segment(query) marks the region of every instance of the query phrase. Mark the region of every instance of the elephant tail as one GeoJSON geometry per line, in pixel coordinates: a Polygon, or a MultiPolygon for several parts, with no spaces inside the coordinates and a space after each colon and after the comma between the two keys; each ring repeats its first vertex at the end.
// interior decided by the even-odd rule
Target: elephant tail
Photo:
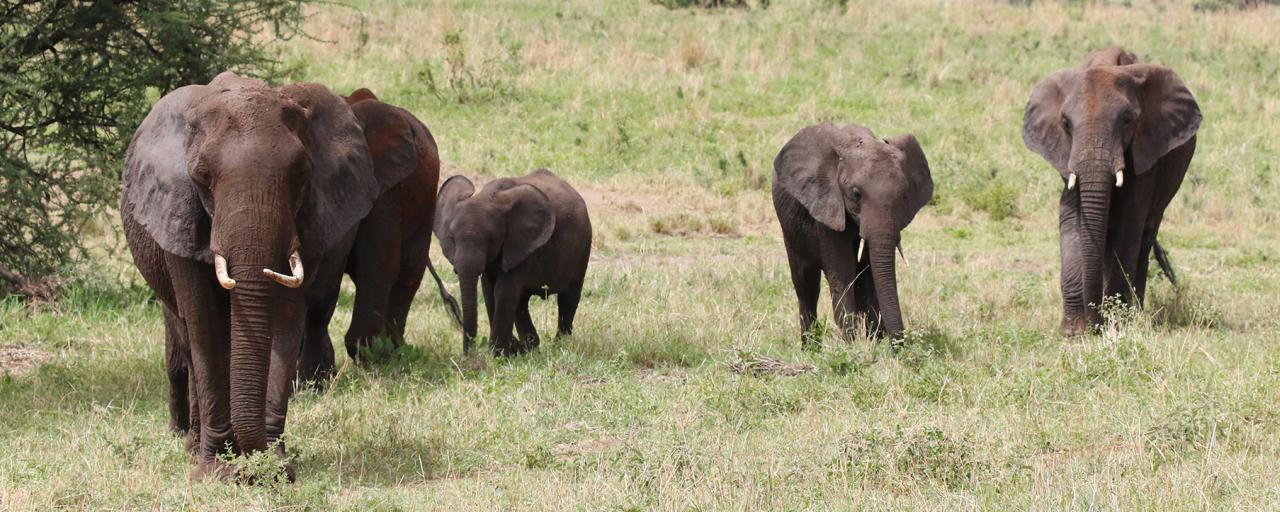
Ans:
{"type": "Polygon", "coordinates": [[[1158,264],[1171,283],[1175,286],[1178,285],[1176,275],[1169,260],[1168,254],[1157,240],[1154,244],[1154,254],[1158,264]]]}
{"type": "Polygon", "coordinates": [[[437,285],[441,298],[445,305],[446,309],[455,322],[460,329],[463,324],[459,305],[455,299],[448,291],[444,284],[438,275],[429,255],[427,257],[427,268],[431,274],[437,285]]]}

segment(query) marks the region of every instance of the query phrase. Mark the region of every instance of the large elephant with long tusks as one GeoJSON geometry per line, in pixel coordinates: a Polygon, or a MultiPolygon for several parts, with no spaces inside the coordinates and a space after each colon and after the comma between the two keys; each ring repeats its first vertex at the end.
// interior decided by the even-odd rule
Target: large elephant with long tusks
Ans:
{"type": "Polygon", "coordinates": [[[292,84],[277,88],[227,72],[207,84],[182,87],[160,98],[137,131],[126,156],[120,210],[129,247],[139,270],[159,298],[164,315],[172,427],[188,434],[188,447],[198,463],[191,476],[233,477],[233,471],[216,457],[227,449],[244,454],[272,448],[282,457],[286,413],[305,332],[308,309],[322,308],[339,282],[358,225],[387,186],[400,177],[377,175],[362,130],[346,101],[319,84],[292,84]]]}

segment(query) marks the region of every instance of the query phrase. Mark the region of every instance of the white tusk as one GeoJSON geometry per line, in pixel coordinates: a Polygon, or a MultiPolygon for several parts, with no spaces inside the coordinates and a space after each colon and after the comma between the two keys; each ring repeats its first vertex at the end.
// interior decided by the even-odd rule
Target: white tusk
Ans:
{"type": "Polygon", "coordinates": [[[902,257],[904,266],[909,266],[909,262],[905,254],[902,250],[900,243],[897,247],[900,256],[902,257]]]}
{"type": "Polygon", "coordinates": [[[263,274],[280,284],[289,288],[297,288],[302,285],[304,278],[304,269],[299,255],[296,250],[291,255],[289,259],[290,267],[293,276],[286,276],[273,271],[269,269],[263,269],[263,274]]]}
{"type": "Polygon", "coordinates": [[[1070,190],[1074,189],[1075,185],[1076,185],[1077,177],[1075,173],[1070,173],[1067,185],[1067,189],[1070,190]]]}
{"type": "Polygon", "coordinates": [[[1124,182],[1123,173],[1123,169],[1115,173],[1116,181],[1116,187],[1118,188],[1122,187],[1124,182]]]}
{"type": "Polygon", "coordinates": [[[233,289],[236,285],[236,281],[229,277],[226,260],[221,254],[214,254],[214,260],[215,272],[218,282],[224,289],[229,290],[233,289]]]}
{"type": "Polygon", "coordinates": [[[860,262],[862,258],[864,252],[865,244],[865,239],[860,238],[860,241],[857,254],[857,261],[860,262]]]}

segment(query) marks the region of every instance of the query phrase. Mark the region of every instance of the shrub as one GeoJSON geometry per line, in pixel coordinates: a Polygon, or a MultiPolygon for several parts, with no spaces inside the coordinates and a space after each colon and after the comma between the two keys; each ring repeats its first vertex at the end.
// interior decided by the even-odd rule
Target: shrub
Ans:
{"type": "Polygon", "coordinates": [[[265,28],[281,39],[298,33],[304,0],[253,0],[247,1],[199,0],[177,3],[154,0],[107,2],[69,2],[0,0],[0,151],[0,294],[15,293],[30,295],[31,283],[53,274],[84,254],[81,231],[93,217],[114,204],[125,147],[158,95],[185,84],[206,82],[228,68],[247,75],[268,78],[279,74],[278,61],[257,44],[265,28]]]}

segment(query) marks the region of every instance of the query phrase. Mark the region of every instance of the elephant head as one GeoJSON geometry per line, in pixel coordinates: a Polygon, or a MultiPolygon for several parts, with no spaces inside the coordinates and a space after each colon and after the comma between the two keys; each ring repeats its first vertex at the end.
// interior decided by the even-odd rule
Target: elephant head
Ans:
{"type": "Polygon", "coordinates": [[[138,222],[163,250],[176,256],[213,264],[205,278],[228,291],[230,303],[230,422],[241,451],[265,449],[264,404],[273,344],[300,340],[305,310],[303,294],[308,282],[304,269],[314,269],[326,251],[349,239],[348,234],[369,210],[380,191],[362,131],[344,100],[318,84],[296,84],[274,89],[257,80],[245,79],[228,72],[218,76],[208,85],[185,86],[161,98],[139,128],[126,156],[124,202],[128,203],[138,222]]]}
{"type": "Polygon", "coordinates": [[[477,194],[471,181],[459,174],[448,179],[439,192],[433,230],[440,241],[441,250],[453,266],[460,280],[463,315],[464,345],[468,352],[477,330],[476,285],[481,274],[510,272],[526,260],[533,252],[547,243],[555,230],[556,218],[550,199],[539,188],[510,179],[501,179],[491,182],[477,194]]]}
{"type": "Polygon", "coordinates": [[[825,123],[803,129],[786,144],[775,159],[775,182],[800,203],[819,224],[836,231],[844,231],[852,226],[869,249],[872,276],[881,310],[883,327],[892,337],[899,337],[904,329],[897,292],[895,250],[900,244],[900,233],[932,196],[933,185],[927,160],[917,140],[909,134],[886,140],[879,139],[867,128],[852,124],[842,127],[825,123]]]}
{"type": "MultiPolygon", "coordinates": [[[[1051,74],[1036,85],[1025,108],[1022,138],[1027,147],[1047,160],[1061,175],[1064,184],[1062,229],[1075,231],[1074,243],[1063,238],[1064,276],[1064,302],[1070,316],[1081,316],[1076,321],[1097,325],[1101,320],[1096,306],[1101,303],[1103,286],[1102,271],[1112,193],[1127,181],[1148,173],[1160,158],[1194,138],[1202,118],[1192,93],[1173,71],[1165,67],[1138,63],[1133,55],[1115,47],[1091,54],[1084,68],[1062,70],[1051,74]]],[[[1064,325],[1064,329],[1075,333],[1079,328],[1064,325]]]]}

